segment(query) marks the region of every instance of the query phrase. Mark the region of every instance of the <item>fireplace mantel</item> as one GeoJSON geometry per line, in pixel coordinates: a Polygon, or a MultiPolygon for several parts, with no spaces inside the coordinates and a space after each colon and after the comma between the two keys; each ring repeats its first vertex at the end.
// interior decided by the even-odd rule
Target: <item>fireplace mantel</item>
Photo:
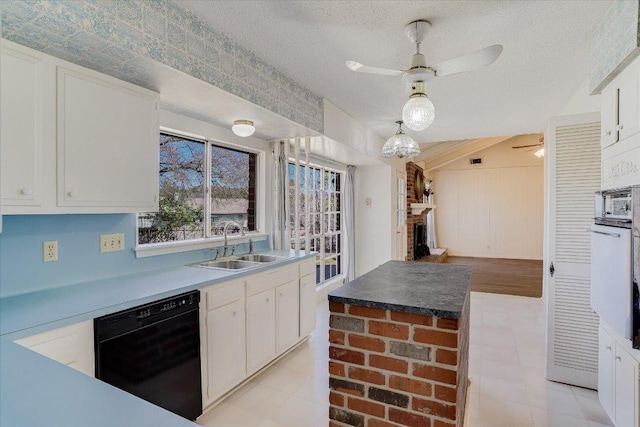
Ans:
{"type": "Polygon", "coordinates": [[[411,214],[414,215],[421,215],[425,210],[427,214],[431,210],[436,208],[436,204],[422,203],[412,203],[410,204],[411,208],[411,214]]]}

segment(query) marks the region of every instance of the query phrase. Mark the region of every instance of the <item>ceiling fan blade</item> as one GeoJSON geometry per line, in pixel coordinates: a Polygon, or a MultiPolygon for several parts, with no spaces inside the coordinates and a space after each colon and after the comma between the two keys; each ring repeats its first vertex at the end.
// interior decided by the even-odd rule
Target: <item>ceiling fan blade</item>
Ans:
{"type": "Polygon", "coordinates": [[[544,146],[543,142],[538,144],[534,144],[518,146],[510,147],[513,149],[517,149],[526,148],[535,147],[544,146]]]}
{"type": "Polygon", "coordinates": [[[436,76],[444,76],[469,71],[487,66],[494,62],[500,55],[503,49],[503,45],[493,45],[472,53],[448,60],[429,67],[436,72],[436,76]]]}
{"type": "Polygon", "coordinates": [[[347,60],[346,64],[349,69],[356,72],[360,72],[374,74],[387,75],[394,76],[401,75],[404,71],[373,67],[364,65],[355,61],[347,60]]]}

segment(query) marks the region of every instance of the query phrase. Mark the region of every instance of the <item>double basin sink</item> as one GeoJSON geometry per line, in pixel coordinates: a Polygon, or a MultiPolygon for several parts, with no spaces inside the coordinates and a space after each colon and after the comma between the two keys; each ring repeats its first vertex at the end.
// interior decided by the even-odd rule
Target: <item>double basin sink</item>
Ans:
{"type": "Polygon", "coordinates": [[[276,256],[263,254],[248,254],[242,255],[234,259],[222,260],[214,260],[204,261],[192,264],[189,265],[191,266],[224,270],[241,270],[259,267],[261,265],[286,260],[287,257],[276,256]]]}

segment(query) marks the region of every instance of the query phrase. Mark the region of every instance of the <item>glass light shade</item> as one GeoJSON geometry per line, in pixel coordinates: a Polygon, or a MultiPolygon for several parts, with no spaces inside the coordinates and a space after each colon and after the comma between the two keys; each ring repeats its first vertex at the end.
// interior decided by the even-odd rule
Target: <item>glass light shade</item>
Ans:
{"type": "Polygon", "coordinates": [[[433,103],[429,100],[425,94],[413,94],[404,105],[402,115],[404,123],[411,129],[415,131],[421,131],[427,128],[433,123],[435,116],[435,109],[433,103]]]}
{"type": "Polygon", "coordinates": [[[246,137],[250,136],[255,132],[255,128],[252,121],[248,120],[235,120],[231,130],[238,136],[242,137],[246,137]]]}
{"type": "Polygon", "coordinates": [[[539,158],[540,158],[544,156],[545,151],[544,147],[534,153],[534,155],[539,158]]]}
{"type": "Polygon", "coordinates": [[[414,157],[420,154],[420,149],[417,143],[410,137],[403,132],[400,125],[398,132],[386,141],[382,149],[381,155],[382,157],[391,158],[395,157],[400,158],[409,158],[414,157]]]}

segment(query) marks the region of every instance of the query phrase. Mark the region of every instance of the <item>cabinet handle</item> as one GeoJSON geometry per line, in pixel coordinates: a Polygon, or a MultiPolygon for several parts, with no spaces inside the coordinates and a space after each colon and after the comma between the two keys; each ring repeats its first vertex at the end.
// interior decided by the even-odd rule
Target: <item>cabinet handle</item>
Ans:
{"type": "Polygon", "coordinates": [[[612,132],[611,130],[607,130],[606,132],[605,130],[605,135],[608,136],[609,136],[613,133],[612,132]]]}
{"type": "Polygon", "coordinates": [[[237,312],[235,311],[234,310],[232,314],[234,315],[232,316],[235,316],[237,315],[237,312]]]}
{"type": "Polygon", "coordinates": [[[616,356],[615,359],[619,361],[621,361],[621,356],[616,356]]]}
{"type": "Polygon", "coordinates": [[[69,197],[76,197],[77,193],[76,192],[72,190],[73,191],[69,191],[68,193],[69,197]]]}
{"type": "Polygon", "coordinates": [[[27,188],[23,188],[21,191],[21,194],[27,196],[31,195],[32,193],[31,189],[27,188]]]}
{"type": "Polygon", "coordinates": [[[613,348],[611,346],[607,346],[605,347],[607,351],[608,349],[609,351],[613,348]]]}
{"type": "Polygon", "coordinates": [[[619,124],[618,126],[617,124],[616,130],[619,130],[617,131],[623,130],[623,124],[619,124]]]}
{"type": "Polygon", "coordinates": [[[269,298],[266,298],[266,302],[269,302],[270,301],[269,298]]]}
{"type": "Polygon", "coordinates": [[[280,291],[279,296],[283,296],[283,293],[281,292],[280,291]]]}

